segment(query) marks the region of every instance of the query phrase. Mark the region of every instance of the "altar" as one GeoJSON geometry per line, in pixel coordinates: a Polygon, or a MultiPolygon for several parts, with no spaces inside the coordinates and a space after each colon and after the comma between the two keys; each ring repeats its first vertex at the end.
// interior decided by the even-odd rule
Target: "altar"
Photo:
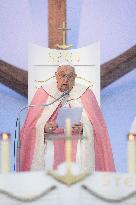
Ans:
{"type": "Polygon", "coordinates": [[[39,172],[9,173],[4,175],[0,174],[0,204],[7,205],[25,204],[42,205],[87,205],[93,205],[91,204],[99,205],[110,204],[115,205],[113,204],[124,205],[136,205],[136,174],[119,173],[97,172],[87,177],[83,180],[73,185],[69,186],[59,182],[47,174],[43,171],[39,172]]]}

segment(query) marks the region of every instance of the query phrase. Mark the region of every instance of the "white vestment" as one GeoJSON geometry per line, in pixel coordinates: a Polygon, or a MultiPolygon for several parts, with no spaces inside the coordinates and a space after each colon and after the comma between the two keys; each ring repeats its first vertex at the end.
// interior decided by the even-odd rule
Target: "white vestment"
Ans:
{"type": "MultiPolygon", "coordinates": [[[[60,102],[64,105],[62,106],[67,106],[67,100],[70,107],[83,107],[82,103],[80,98],[87,88],[88,87],[86,87],[82,85],[76,84],[70,92],[68,96],[61,99],[54,103],[48,107],[45,106],[41,116],[38,120],[36,126],[36,140],[35,145],[34,154],[31,167],[31,170],[51,170],[53,165],[54,155],[54,146],[53,141],[49,140],[47,140],[45,144],[43,143],[44,135],[44,127],[46,123],[49,119],[60,103],[60,102]]],[[[79,140],[78,139],[76,158],[76,163],[80,166],[81,170],[86,171],[91,171],[95,170],[95,162],[94,141],[93,129],[92,125],[91,125],[84,108],[83,109],[81,120],[81,123],[83,123],[83,139],[79,140]]],[[[62,93],[57,89],[56,84],[53,83],[53,84],[48,87],[44,87],[45,91],[49,94],[46,104],[50,103],[51,102],[55,99],[62,95],[62,93]]]]}

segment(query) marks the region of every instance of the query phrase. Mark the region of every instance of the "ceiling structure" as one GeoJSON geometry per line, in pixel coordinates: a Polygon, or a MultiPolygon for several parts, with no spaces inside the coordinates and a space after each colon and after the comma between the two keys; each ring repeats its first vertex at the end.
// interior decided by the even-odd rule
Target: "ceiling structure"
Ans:
{"type": "MultiPolygon", "coordinates": [[[[134,46],[115,58],[101,65],[101,88],[103,88],[116,80],[121,77],[135,68],[136,68],[136,45],[134,45],[134,46]]],[[[59,30],[58,32],[58,27],[60,27],[65,20],[66,23],[66,0],[48,0],[48,44],[49,48],[55,48],[54,45],[55,45],[62,42],[62,35],[59,30]]],[[[27,96],[28,80],[28,73],[27,71],[9,64],[2,60],[0,60],[0,82],[21,94],[22,95],[27,96]]]]}

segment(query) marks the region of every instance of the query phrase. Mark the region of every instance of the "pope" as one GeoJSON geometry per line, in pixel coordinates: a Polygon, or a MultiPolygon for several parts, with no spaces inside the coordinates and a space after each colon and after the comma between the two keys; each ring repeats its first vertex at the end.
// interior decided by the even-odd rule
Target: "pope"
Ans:
{"type": "Polygon", "coordinates": [[[49,86],[42,87],[37,90],[32,100],[31,104],[47,104],[51,103],[50,106],[38,106],[34,108],[32,107],[29,108],[25,121],[21,131],[21,135],[20,166],[21,171],[38,170],[42,170],[48,167],[48,162],[55,170],[63,162],[65,161],[65,140],[57,140],[50,142],[48,141],[48,137],[52,135],[64,135],[64,129],[59,127],[56,120],[58,115],[59,111],[64,107],[74,108],[79,107],[83,109],[80,123],[75,123],[72,127],[72,137],[80,135],[86,137],[81,140],[72,140],[72,151],[71,155],[72,161],[76,162],[80,164],[82,169],[86,171],[90,171],[94,170],[99,171],[115,171],[115,167],[112,152],[111,146],[107,130],[100,108],[98,104],[95,96],[89,86],[85,86],[75,83],[77,75],[74,68],[70,65],[62,65],[57,68],[55,75],[55,81],[49,86]],[[69,93],[58,100],[53,103],[52,102],[60,96],[65,92],[69,93]]]}

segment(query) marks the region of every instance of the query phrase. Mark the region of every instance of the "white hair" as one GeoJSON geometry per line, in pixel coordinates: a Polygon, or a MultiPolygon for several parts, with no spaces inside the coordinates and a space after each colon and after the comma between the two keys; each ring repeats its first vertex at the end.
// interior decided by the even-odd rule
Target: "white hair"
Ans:
{"type": "Polygon", "coordinates": [[[57,69],[57,71],[63,66],[69,66],[69,68],[71,68],[75,73],[75,67],[71,64],[67,62],[66,64],[66,62],[61,64],[60,64],[57,69]]]}

